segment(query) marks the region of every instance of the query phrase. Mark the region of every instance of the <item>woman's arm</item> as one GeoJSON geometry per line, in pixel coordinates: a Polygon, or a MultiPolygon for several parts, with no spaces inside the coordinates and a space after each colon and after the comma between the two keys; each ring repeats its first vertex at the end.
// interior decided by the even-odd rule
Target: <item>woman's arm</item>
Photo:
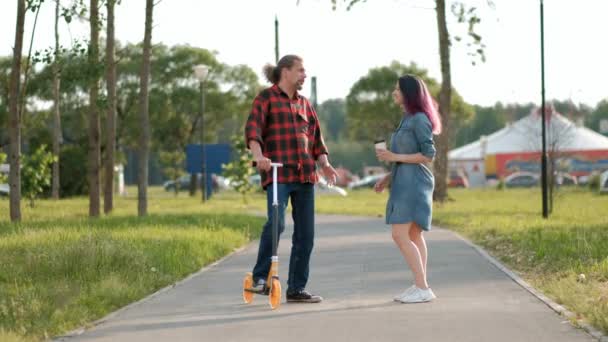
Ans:
{"type": "Polygon", "coordinates": [[[381,161],[395,162],[415,164],[428,163],[432,162],[433,159],[426,156],[420,153],[410,154],[397,154],[387,150],[376,150],[377,158],[381,161]]]}

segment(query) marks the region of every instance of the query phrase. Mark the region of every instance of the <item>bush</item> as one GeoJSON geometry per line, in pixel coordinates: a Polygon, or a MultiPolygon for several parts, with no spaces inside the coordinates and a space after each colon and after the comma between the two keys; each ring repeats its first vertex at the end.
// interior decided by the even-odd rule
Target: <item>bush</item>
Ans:
{"type": "Polygon", "coordinates": [[[599,191],[600,189],[600,174],[596,173],[595,172],[592,176],[591,174],[588,185],[591,191],[599,191]]]}
{"type": "Polygon", "coordinates": [[[501,177],[498,182],[496,186],[496,189],[499,190],[504,190],[506,188],[504,179],[505,178],[501,177]]]}
{"type": "Polygon", "coordinates": [[[231,140],[232,140],[233,148],[235,157],[233,161],[227,164],[222,165],[223,171],[223,175],[231,180],[231,183],[236,191],[240,193],[244,202],[247,203],[247,195],[253,191],[254,185],[250,183],[250,178],[254,173],[252,166],[252,159],[246,145],[244,137],[241,135],[234,135],[231,140]]]}
{"type": "Polygon", "coordinates": [[[56,158],[51,152],[47,151],[46,145],[40,145],[32,154],[23,156],[23,164],[21,170],[22,177],[21,180],[22,191],[23,197],[29,199],[31,208],[34,206],[34,202],[43,192],[49,188],[51,181],[51,167],[56,158]]]}
{"type": "Polygon", "coordinates": [[[68,197],[88,194],[87,167],[87,155],[86,148],[78,145],[64,145],[62,147],[60,159],[60,191],[62,197],[68,197]]]}

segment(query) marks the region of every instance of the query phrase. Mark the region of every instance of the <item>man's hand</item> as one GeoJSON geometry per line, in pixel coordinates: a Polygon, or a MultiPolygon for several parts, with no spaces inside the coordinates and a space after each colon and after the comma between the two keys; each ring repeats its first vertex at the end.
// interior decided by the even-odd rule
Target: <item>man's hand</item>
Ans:
{"type": "Polygon", "coordinates": [[[268,158],[262,155],[260,156],[254,157],[254,162],[256,163],[256,167],[258,170],[265,171],[269,171],[271,168],[271,160],[268,158]]]}
{"type": "Polygon", "coordinates": [[[261,147],[259,142],[255,140],[249,140],[248,144],[253,156],[253,160],[256,164],[256,168],[261,171],[267,171],[271,169],[271,160],[263,155],[261,147]]]}
{"type": "Polygon", "coordinates": [[[331,186],[335,185],[337,180],[338,174],[336,170],[335,170],[328,162],[321,165],[321,168],[329,186],[331,186]]]}

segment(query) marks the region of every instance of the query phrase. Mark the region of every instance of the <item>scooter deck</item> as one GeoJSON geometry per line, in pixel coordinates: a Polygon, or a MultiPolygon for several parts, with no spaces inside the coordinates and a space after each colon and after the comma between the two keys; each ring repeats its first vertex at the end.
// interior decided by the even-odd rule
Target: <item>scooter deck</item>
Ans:
{"type": "Polygon", "coordinates": [[[269,287],[265,287],[263,290],[259,290],[250,288],[248,289],[244,289],[244,291],[260,295],[269,295],[270,289],[269,287]]]}

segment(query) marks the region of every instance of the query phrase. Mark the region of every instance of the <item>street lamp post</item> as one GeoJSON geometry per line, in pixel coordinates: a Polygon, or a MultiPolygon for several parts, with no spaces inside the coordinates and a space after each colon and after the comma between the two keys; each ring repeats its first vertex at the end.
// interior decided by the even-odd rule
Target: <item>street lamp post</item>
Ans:
{"type": "Polygon", "coordinates": [[[204,99],[205,101],[204,92],[204,82],[207,76],[209,71],[209,66],[202,64],[192,67],[196,78],[199,82],[200,97],[199,110],[200,133],[201,149],[201,183],[202,201],[205,202],[207,198],[206,191],[206,184],[205,161],[204,138],[204,99]]]}
{"type": "Polygon", "coordinates": [[[545,96],[545,76],[544,53],[544,7],[543,0],[540,0],[540,31],[541,53],[541,131],[542,138],[541,171],[541,178],[542,200],[542,215],[544,219],[548,218],[548,202],[547,169],[546,135],[546,119],[545,96]]]}

